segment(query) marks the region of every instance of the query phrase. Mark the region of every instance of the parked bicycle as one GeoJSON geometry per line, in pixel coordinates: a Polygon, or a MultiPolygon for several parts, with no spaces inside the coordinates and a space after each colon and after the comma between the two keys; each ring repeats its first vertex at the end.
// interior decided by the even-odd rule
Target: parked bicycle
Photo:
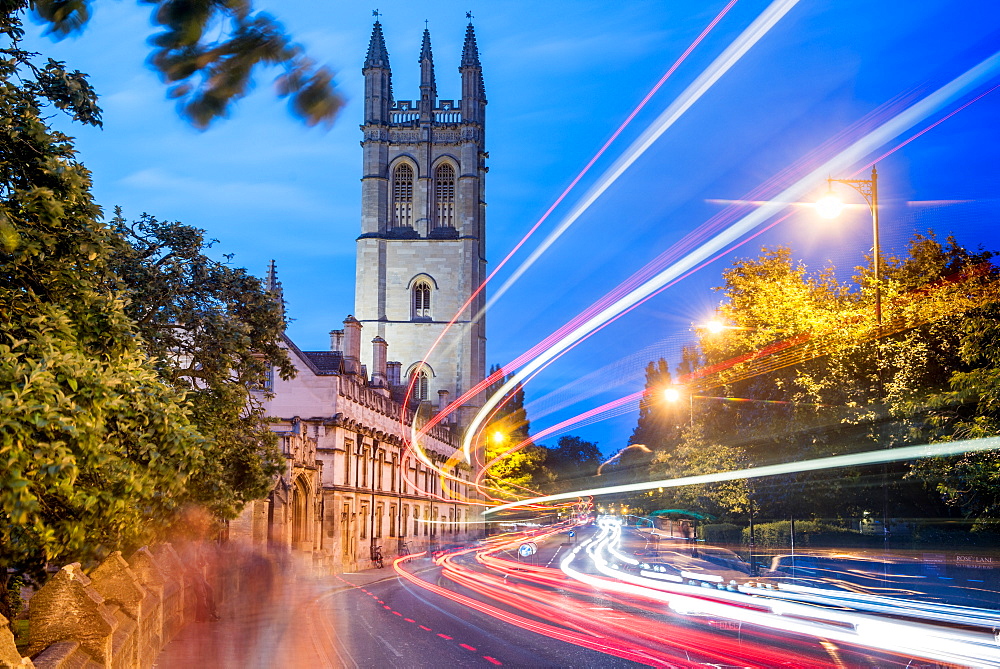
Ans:
{"type": "Polygon", "coordinates": [[[399,547],[399,556],[406,556],[410,555],[410,551],[409,546],[407,542],[400,542],[399,547]]]}
{"type": "Polygon", "coordinates": [[[384,568],[384,563],[381,546],[375,546],[372,550],[371,560],[376,568],[384,568]]]}

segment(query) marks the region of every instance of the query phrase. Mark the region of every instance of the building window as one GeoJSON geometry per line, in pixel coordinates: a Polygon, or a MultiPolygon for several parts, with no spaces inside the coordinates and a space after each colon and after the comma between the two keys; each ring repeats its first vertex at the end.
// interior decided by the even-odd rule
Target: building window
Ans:
{"type": "Polygon", "coordinates": [[[375,531],[374,538],[382,538],[383,534],[383,525],[384,507],[382,503],[378,503],[376,506],[375,527],[375,531]]]}
{"type": "Polygon", "coordinates": [[[361,508],[361,516],[360,539],[367,539],[368,523],[368,517],[369,509],[368,504],[362,503],[361,508]]]}
{"type": "Polygon", "coordinates": [[[413,186],[414,178],[413,169],[407,163],[401,163],[394,169],[392,191],[393,213],[393,226],[398,227],[412,227],[413,197],[413,186]]]}
{"type": "Polygon", "coordinates": [[[396,518],[397,508],[395,504],[391,504],[389,508],[389,537],[396,537],[396,518]]]}
{"type": "Polygon", "coordinates": [[[351,476],[351,467],[350,465],[355,443],[351,440],[345,440],[344,461],[344,476],[343,485],[352,485],[351,476]]]}
{"type": "Polygon", "coordinates": [[[420,518],[420,507],[414,504],[413,515],[413,536],[419,536],[420,532],[419,522],[420,518]]]}
{"type": "Polygon", "coordinates": [[[435,187],[436,219],[438,227],[454,228],[455,188],[455,170],[450,164],[442,164],[435,170],[435,187]]]}
{"type": "Polygon", "coordinates": [[[419,401],[423,401],[428,399],[428,376],[425,370],[421,370],[415,373],[412,385],[412,394],[411,396],[419,401]]]}
{"type": "Polygon", "coordinates": [[[415,320],[423,318],[427,319],[431,318],[431,286],[425,281],[418,281],[413,287],[412,291],[413,307],[413,312],[412,316],[415,320]]]}

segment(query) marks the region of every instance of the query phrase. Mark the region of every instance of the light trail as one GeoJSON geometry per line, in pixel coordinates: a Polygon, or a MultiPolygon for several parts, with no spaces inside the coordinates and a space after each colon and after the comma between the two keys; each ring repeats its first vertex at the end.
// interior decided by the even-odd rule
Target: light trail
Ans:
{"type": "Polygon", "coordinates": [[[488,300],[484,310],[488,310],[587,209],[640,157],[696,102],[754,46],[766,35],[768,31],[796,5],[799,0],[775,0],[699,75],[625,152],[601,177],[599,181],[587,191],[582,200],[573,209],[488,300]]]}
{"type": "MultiPolygon", "coordinates": [[[[781,599],[773,589],[760,590],[743,586],[726,590],[719,584],[706,589],[707,582],[721,580],[701,576],[702,585],[696,586],[674,583],[672,579],[650,578],[642,573],[656,574],[647,566],[637,575],[618,566],[615,560],[636,566],[641,564],[620,552],[621,526],[617,520],[603,519],[599,522],[600,534],[567,554],[559,566],[567,576],[608,593],[639,596],[663,602],[673,610],[684,615],[711,616],[783,632],[789,632],[897,654],[971,666],[1000,666],[1000,656],[989,635],[945,626],[880,618],[868,612],[855,610],[866,601],[847,593],[823,592],[815,602],[807,595],[808,589],[796,590],[800,597],[781,599]],[[582,550],[590,556],[594,567],[607,578],[600,578],[580,571],[571,566],[582,550]],[[815,604],[830,604],[830,595],[840,596],[835,609],[815,604]],[[605,559],[602,553],[609,554],[614,560],[605,559]]],[[[966,608],[971,614],[980,616],[978,622],[987,629],[999,620],[998,613],[966,608]]]]}
{"type": "MultiPolygon", "coordinates": [[[[694,50],[708,35],[731,9],[738,0],[731,0],[685,50],[639,103],[605,143],[577,175],[533,226],[499,263],[456,312],[433,343],[423,359],[427,359],[438,346],[448,332],[484,289],[561,203],[610,147],[658,91],[694,50]]],[[[472,389],[453,401],[443,413],[447,415],[488,385],[479,384],[476,388],[472,389]]],[[[404,403],[409,400],[415,382],[411,379],[405,395],[404,403]]],[[[477,320],[481,315],[477,315],[471,320],[477,320]]],[[[412,439],[416,444],[416,433],[412,439]]]]}
{"type": "Polygon", "coordinates": [[[588,496],[597,496],[620,493],[643,491],[661,487],[666,488],[758,478],[847,467],[886,463],[934,457],[942,457],[1000,449],[1000,437],[986,438],[903,447],[821,458],[805,461],[763,466],[725,472],[590,489],[537,497],[485,509],[483,515],[494,513],[528,504],[536,504],[588,496]]]}
{"type": "MultiPolygon", "coordinates": [[[[513,374],[477,413],[463,439],[463,449],[467,461],[471,461],[472,438],[482,423],[484,416],[515,386],[575,343],[637,303],[645,299],[679,276],[772,218],[784,206],[777,204],[769,204],[756,209],[642,285],[586,321],[513,374]]],[[[1000,70],[1000,52],[997,52],[969,70],[879,126],[772,198],[772,202],[798,201],[831,173],[845,172],[872,152],[934,113],[995,76],[1000,70]]]]}

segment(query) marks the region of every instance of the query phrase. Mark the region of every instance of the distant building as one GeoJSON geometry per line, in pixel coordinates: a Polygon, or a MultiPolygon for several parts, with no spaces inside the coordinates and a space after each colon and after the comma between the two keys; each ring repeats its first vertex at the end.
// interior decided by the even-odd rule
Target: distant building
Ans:
{"type": "MultiPolygon", "coordinates": [[[[425,30],[420,57],[421,77],[419,101],[393,100],[389,62],[380,23],[375,23],[363,71],[366,81],[362,189],[362,230],[357,242],[355,314],[343,320],[343,329],[331,331],[330,351],[302,351],[288,338],[285,343],[299,374],[291,381],[272,378],[265,406],[281,439],[288,467],[267,499],[253,503],[230,527],[230,536],[312,551],[331,559],[335,568],[346,570],[368,567],[371,547],[381,545],[386,556],[395,554],[406,543],[411,551],[478,535],[483,529],[471,482],[476,472],[459,457],[461,427],[482,404],[478,397],[469,398],[441,424],[432,427],[419,445],[436,468],[446,467],[452,478],[443,478],[407,447],[414,424],[421,426],[485,377],[484,295],[472,296],[485,277],[484,152],[485,93],[473,25],[468,26],[460,65],[462,100],[437,100],[429,31],[425,30]],[[469,304],[430,356],[426,355],[465,303],[469,304]],[[414,387],[407,402],[406,390],[411,380],[414,387]]],[[[277,300],[282,296],[273,261],[265,281],[277,300]]]]}

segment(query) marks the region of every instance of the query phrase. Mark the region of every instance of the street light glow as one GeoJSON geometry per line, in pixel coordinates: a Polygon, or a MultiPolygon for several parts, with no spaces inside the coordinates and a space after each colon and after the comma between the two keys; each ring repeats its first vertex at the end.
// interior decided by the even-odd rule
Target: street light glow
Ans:
{"type": "Polygon", "coordinates": [[[833,219],[838,217],[842,211],[845,205],[833,192],[830,192],[822,198],[816,202],[814,206],[818,214],[822,217],[828,219],[833,219]]]}
{"type": "Polygon", "coordinates": [[[663,396],[666,401],[671,402],[677,402],[680,398],[680,391],[676,388],[670,387],[663,390],[663,396]]]}
{"type": "Polygon", "coordinates": [[[706,328],[709,332],[713,334],[717,334],[723,331],[727,327],[721,321],[717,319],[713,319],[706,323],[706,328]]]}

